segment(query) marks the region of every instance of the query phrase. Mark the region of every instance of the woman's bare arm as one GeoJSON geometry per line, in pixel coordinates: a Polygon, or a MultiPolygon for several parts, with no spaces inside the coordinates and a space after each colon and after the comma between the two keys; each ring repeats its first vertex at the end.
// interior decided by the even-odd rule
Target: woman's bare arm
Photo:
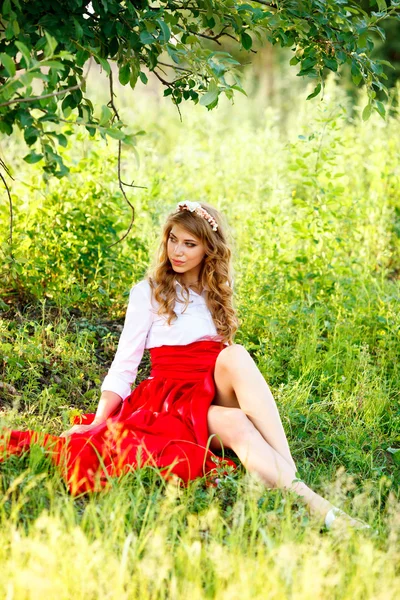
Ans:
{"type": "Polygon", "coordinates": [[[106,390],[102,392],[96,412],[95,417],[93,422],[100,423],[104,421],[112,414],[122,401],[121,396],[114,392],[106,390]]]}

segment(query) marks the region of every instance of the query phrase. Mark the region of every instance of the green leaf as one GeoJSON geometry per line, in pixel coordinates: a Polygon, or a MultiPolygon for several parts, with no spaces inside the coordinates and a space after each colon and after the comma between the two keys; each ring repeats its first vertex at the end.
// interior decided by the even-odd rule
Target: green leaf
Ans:
{"type": "Polygon", "coordinates": [[[394,65],[388,61],[386,60],[380,60],[382,59],[374,61],[376,62],[389,67],[393,69],[395,69],[394,65]]]}
{"type": "Polygon", "coordinates": [[[218,97],[219,93],[218,88],[215,82],[213,81],[212,81],[209,86],[208,91],[202,96],[200,100],[200,104],[204,106],[208,106],[214,102],[218,97]]]}
{"type": "Polygon", "coordinates": [[[38,154],[33,151],[31,152],[23,158],[24,161],[30,164],[34,164],[38,162],[43,159],[43,154],[38,154]]]}
{"type": "Polygon", "coordinates": [[[386,112],[384,104],[380,101],[376,101],[374,107],[380,115],[380,116],[384,118],[386,116],[386,112]]]}
{"type": "Polygon", "coordinates": [[[0,59],[6,70],[9,76],[12,77],[15,75],[16,71],[16,67],[14,62],[10,56],[5,53],[1,53],[0,55],[0,59]]]}
{"type": "Polygon", "coordinates": [[[72,111],[72,106],[73,99],[71,95],[69,94],[70,95],[66,96],[62,102],[61,107],[63,114],[65,118],[68,118],[72,111]]]}
{"type": "Polygon", "coordinates": [[[99,121],[100,126],[104,125],[112,118],[113,114],[111,110],[105,105],[103,105],[101,111],[101,115],[99,121]]]}
{"type": "Polygon", "coordinates": [[[12,23],[12,25],[13,31],[15,36],[18,36],[20,32],[20,27],[18,21],[14,20],[12,23]]]}
{"type": "Polygon", "coordinates": [[[55,134],[55,136],[57,139],[59,144],[63,147],[67,147],[68,141],[65,135],[61,133],[59,134],[55,134]]]}
{"type": "Polygon", "coordinates": [[[5,37],[7,40],[11,40],[15,37],[11,21],[9,21],[6,28],[5,33],[5,37]]]}
{"type": "Polygon", "coordinates": [[[115,139],[122,140],[125,138],[125,133],[122,131],[118,129],[108,128],[106,131],[107,135],[115,139]]]}
{"type": "Polygon", "coordinates": [[[371,114],[372,110],[372,104],[370,103],[368,103],[365,107],[362,113],[362,117],[363,121],[364,121],[368,120],[371,114]]]}
{"type": "Polygon", "coordinates": [[[58,44],[57,40],[53,37],[46,31],[45,30],[45,35],[47,43],[46,45],[45,56],[49,56],[53,55],[56,49],[58,44]]]}
{"type": "Polygon", "coordinates": [[[150,34],[147,30],[140,32],[140,40],[144,45],[148,45],[152,44],[156,42],[156,40],[151,33],[150,34]]]}
{"type": "Polygon", "coordinates": [[[100,64],[109,76],[111,72],[111,68],[108,62],[105,58],[97,57],[95,57],[100,64]]]}
{"type": "Polygon", "coordinates": [[[355,62],[352,62],[351,69],[351,75],[353,83],[357,86],[358,86],[362,79],[362,75],[360,70],[358,66],[355,62]]]}
{"type": "Polygon", "coordinates": [[[74,25],[77,38],[79,39],[83,38],[84,34],[82,26],[80,24],[76,18],[73,18],[74,25]]]}
{"type": "Polygon", "coordinates": [[[122,85],[126,85],[129,81],[131,76],[130,67],[129,63],[124,64],[119,70],[119,80],[122,85]]]}
{"type": "Polygon", "coordinates": [[[12,125],[8,122],[0,119],[0,132],[7,134],[5,135],[10,135],[13,133],[13,129],[12,125]]]}
{"type": "Polygon", "coordinates": [[[387,4],[385,0],[376,0],[379,10],[383,12],[387,10],[387,4]]]}
{"type": "Polygon", "coordinates": [[[358,48],[362,48],[366,47],[367,41],[370,39],[367,31],[359,36],[358,43],[358,48]]]}
{"type": "Polygon", "coordinates": [[[338,64],[336,59],[328,57],[324,57],[323,60],[325,66],[331,70],[336,72],[338,67],[338,64]]]}
{"type": "Polygon", "coordinates": [[[159,19],[157,19],[158,24],[159,23],[162,33],[164,42],[168,42],[171,36],[171,33],[169,28],[167,24],[163,20],[159,19]]]}
{"type": "Polygon", "coordinates": [[[131,147],[136,146],[136,136],[133,134],[128,134],[130,135],[125,135],[124,140],[124,144],[131,146],[131,147]]]}
{"type": "Polygon", "coordinates": [[[315,97],[316,96],[320,93],[321,89],[321,83],[319,83],[315,88],[313,92],[309,95],[308,95],[306,99],[308,100],[315,97]]]}
{"type": "Polygon", "coordinates": [[[145,73],[144,73],[140,71],[139,74],[140,80],[141,78],[142,83],[146,85],[148,81],[148,79],[145,73]]]}
{"type": "Polygon", "coordinates": [[[27,67],[29,66],[31,62],[31,58],[30,53],[27,47],[23,43],[19,41],[15,41],[15,44],[23,56],[26,62],[27,67]]]}
{"type": "Polygon", "coordinates": [[[44,60],[46,61],[42,61],[41,64],[42,66],[46,66],[57,69],[64,69],[66,65],[65,66],[62,62],[54,60],[44,60]]]}
{"type": "Polygon", "coordinates": [[[5,17],[9,17],[11,10],[11,0],[4,0],[3,4],[2,5],[2,15],[5,17]]]}
{"type": "Polygon", "coordinates": [[[250,35],[246,32],[245,31],[241,33],[241,39],[242,45],[246,50],[250,50],[252,46],[252,39],[250,35]]]}
{"type": "Polygon", "coordinates": [[[231,86],[231,89],[238,91],[247,97],[247,93],[246,92],[239,84],[236,84],[231,86]]]}

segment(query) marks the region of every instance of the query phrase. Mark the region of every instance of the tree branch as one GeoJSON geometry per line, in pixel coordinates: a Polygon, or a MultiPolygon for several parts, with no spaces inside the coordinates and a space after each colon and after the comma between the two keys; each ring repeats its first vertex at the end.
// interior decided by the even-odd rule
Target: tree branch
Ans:
{"type": "MultiPolygon", "coordinates": [[[[131,210],[132,214],[131,221],[129,225],[128,229],[122,237],[107,247],[110,248],[119,243],[128,236],[130,232],[134,222],[135,216],[135,209],[129,200],[124,189],[124,184],[121,178],[121,162],[122,144],[122,140],[118,140],[118,152],[117,171],[118,181],[119,187],[124,198],[126,202],[129,206],[131,210]]],[[[110,70],[109,80],[110,100],[109,104],[114,111],[114,115],[119,121],[120,119],[119,114],[114,102],[113,77],[112,70],[110,70]]]]}
{"type": "Polygon", "coordinates": [[[0,107],[3,107],[11,105],[15,103],[19,103],[39,101],[42,99],[44,99],[58,96],[74,90],[80,89],[80,85],[75,85],[60,91],[33,97],[23,98],[16,98],[7,102],[0,103],[0,107]]]}
{"type": "Polygon", "coordinates": [[[196,36],[197,36],[213,41],[215,41],[218,45],[222,45],[218,38],[218,36],[213,36],[206,35],[202,33],[189,30],[187,30],[191,33],[196,36]]]}
{"type": "Polygon", "coordinates": [[[184,72],[191,73],[193,72],[189,69],[184,68],[179,66],[166,63],[159,61],[157,61],[157,64],[160,65],[172,68],[176,70],[182,71],[184,72]]]}
{"type": "MultiPolygon", "coordinates": [[[[13,246],[13,207],[11,195],[9,187],[2,173],[0,171],[0,177],[3,183],[6,190],[8,196],[9,204],[10,219],[9,226],[10,232],[8,241],[10,246],[10,255],[13,260],[12,244],[13,246]]],[[[10,173],[8,168],[1,158],[0,161],[0,165],[4,170],[9,177],[13,180],[13,178],[10,173]]]]}

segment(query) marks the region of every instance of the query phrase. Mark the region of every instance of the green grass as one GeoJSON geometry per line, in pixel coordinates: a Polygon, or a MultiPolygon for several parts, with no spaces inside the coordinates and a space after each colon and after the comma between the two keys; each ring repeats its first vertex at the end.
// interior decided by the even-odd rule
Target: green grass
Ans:
{"type": "MultiPolygon", "coordinates": [[[[182,489],[164,481],[157,471],[146,467],[113,482],[109,492],[72,498],[54,467],[39,445],[23,456],[9,458],[0,465],[0,596],[13,599],[50,598],[216,598],[226,600],[249,598],[394,599],[399,595],[400,499],[400,319],[399,315],[400,231],[400,117],[394,113],[385,123],[378,116],[363,124],[341,90],[329,84],[324,103],[296,101],[296,111],[285,116],[271,107],[258,114],[250,101],[211,114],[185,107],[183,125],[172,110],[139,98],[133,111],[127,98],[121,97],[122,111],[133,130],[145,128],[147,134],[138,143],[141,165],[126,148],[123,167],[126,178],[146,187],[131,192],[137,215],[132,235],[121,244],[108,248],[125,232],[130,217],[117,186],[115,144],[89,143],[83,132],[73,136],[65,154],[72,167],[70,178],[43,183],[39,167],[24,164],[20,140],[10,146],[8,158],[15,170],[13,261],[7,243],[1,244],[5,268],[1,285],[2,309],[0,349],[2,369],[0,395],[0,425],[17,429],[36,429],[58,434],[66,428],[73,412],[96,410],[101,382],[117,348],[130,286],[142,277],[157,241],[160,224],[180,199],[205,199],[225,211],[232,229],[235,275],[235,300],[241,323],[236,339],[250,351],[274,393],[301,478],[317,492],[374,526],[374,534],[351,533],[343,538],[322,531],[293,493],[267,489],[243,468],[234,476],[222,477],[218,488],[207,488],[201,479],[182,489]]],[[[1,204],[0,239],[8,235],[7,204],[1,204]]],[[[148,375],[149,357],[146,352],[137,381],[148,375]]]]}

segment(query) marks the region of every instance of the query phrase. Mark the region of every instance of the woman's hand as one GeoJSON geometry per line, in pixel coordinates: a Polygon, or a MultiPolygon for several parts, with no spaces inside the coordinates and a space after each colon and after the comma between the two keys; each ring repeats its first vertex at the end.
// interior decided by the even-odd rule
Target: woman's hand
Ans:
{"type": "Polygon", "coordinates": [[[89,424],[77,424],[60,434],[60,437],[66,437],[72,434],[77,433],[83,433],[89,431],[94,428],[101,423],[98,422],[93,422],[89,424]]]}
{"type": "Polygon", "coordinates": [[[79,433],[84,433],[92,429],[101,423],[105,422],[109,416],[114,413],[122,401],[122,397],[111,391],[103,391],[92,423],[88,424],[77,424],[62,433],[59,437],[66,437],[72,434],[79,433]]]}

